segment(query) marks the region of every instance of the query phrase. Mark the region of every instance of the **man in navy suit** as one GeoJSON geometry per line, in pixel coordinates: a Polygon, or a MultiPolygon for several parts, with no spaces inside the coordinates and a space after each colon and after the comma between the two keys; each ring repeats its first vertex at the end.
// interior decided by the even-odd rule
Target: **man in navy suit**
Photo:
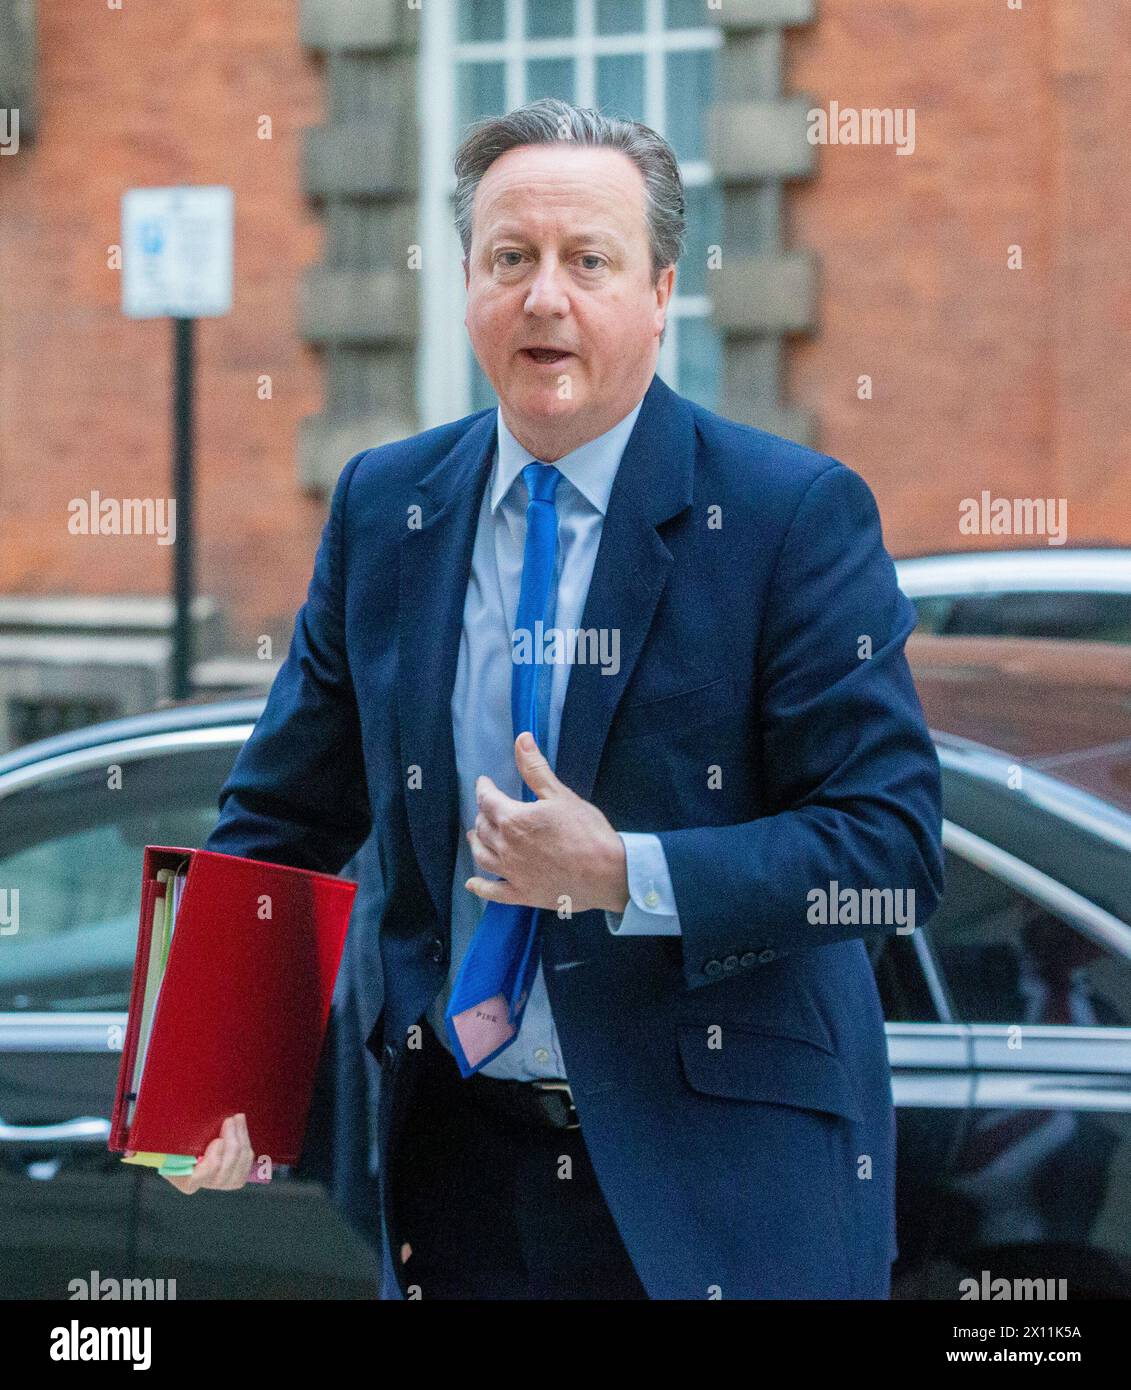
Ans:
{"type": "MultiPolygon", "coordinates": [[[[924,923],[942,893],[940,771],[902,649],[916,616],[898,586],[869,486],[838,460],[718,416],[675,394],[654,372],[683,238],[683,189],[671,147],[648,128],[545,100],[479,126],[457,154],[456,218],[464,245],[470,339],[501,406],[352,457],[342,470],[286,662],[221,794],[221,818],[206,848],[337,873],[373,830],[384,888],[379,933],[357,947],[380,958],[385,1002],[366,1043],[383,1068],[378,1116],[384,1297],[886,1298],[894,1233],[894,1118],[882,1015],[864,941],[924,923]],[[444,1008],[488,901],[538,909],[540,961],[517,1038],[468,1079],[456,1068],[444,1008]],[[547,617],[520,654],[515,621],[535,505],[553,505],[556,543],[547,617]],[[537,663],[540,743],[513,737],[511,682],[517,661],[537,663]]],[[[240,1186],[250,1169],[252,1137],[233,1119],[181,1189],[240,1186]]]]}

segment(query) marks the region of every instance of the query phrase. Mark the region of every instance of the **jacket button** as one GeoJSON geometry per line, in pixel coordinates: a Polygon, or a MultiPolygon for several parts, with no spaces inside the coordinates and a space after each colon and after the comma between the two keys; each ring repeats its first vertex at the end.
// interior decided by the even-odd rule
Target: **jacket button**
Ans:
{"type": "Polygon", "coordinates": [[[396,1056],[396,1049],[393,1043],[386,1043],[383,1048],[385,1059],[390,1063],[396,1056]]]}
{"type": "Polygon", "coordinates": [[[723,964],[719,961],[714,959],[707,962],[704,967],[704,974],[713,978],[723,974],[723,964]]]}
{"type": "Polygon", "coordinates": [[[441,963],[445,958],[445,949],[444,944],[440,938],[433,938],[430,942],[428,948],[428,955],[434,962],[441,963]]]}
{"type": "Polygon", "coordinates": [[[738,969],[739,965],[739,959],[737,955],[729,955],[724,959],[723,964],[724,972],[732,973],[738,969]]]}
{"type": "Polygon", "coordinates": [[[751,951],[747,951],[740,957],[740,965],[744,968],[752,967],[758,959],[757,954],[751,951]]]}
{"type": "Polygon", "coordinates": [[[758,958],[759,962],[766,963],[774,959],[776,952],[768,947],[759,953],[758,958]]]}

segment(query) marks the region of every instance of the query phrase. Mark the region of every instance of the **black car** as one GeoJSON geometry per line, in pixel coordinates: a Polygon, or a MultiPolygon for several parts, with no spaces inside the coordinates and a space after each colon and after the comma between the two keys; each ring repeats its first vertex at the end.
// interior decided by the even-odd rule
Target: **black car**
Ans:
{"type": "MultiPolygon", "coordinates": [[[[18,889],[18,929],[0,937],[0,1294],[5,1297],[66,1297],[69,1281],[92,1275],[161,1280],[176,1280],[175,1297],[376,1297],[379,1277],[375,1187],[371,1220],[348,1221],[349,1198],[334,1200],[349,1139],[342,1142],[335,1175],[335,1044],[346,1008],[339,988],[302,1159],[294,1169],[277,1168],[270,1184],[188,1198],[151,1172],[123,1162],[106,1147],[137,934],[141,853],[145,844],[202,845],[216,820],[218,791],[264,702],[260,699],[174,709],[123,719],[27,746],[0,759],[0,889],[18,889]]],[[[367,1116],[363,1092],[343,1128],[363,1151],[367,1116]]],[[[367,1190],[363,1156],[353,1195],[367,1190]]],[[[359,1069],[362,1059],[351,1050],[344,1055],[359,1069]]]]}
{"type": "MultiPolygon", "coordinates": [[[[370,1132],[378,1077],[361,1043],[380,1005],[375,940],[381,900],[372,840],[343,872],[361,881],[302,1161],[266,1185],[186,1199],[168,1184],[107,1152],[106,1139],[136,940],[141,850],[146,843],[200,846],[216,821],[218,789],[263,705],[261,698],[175,708],[104,724],[25,747],[0,759],[0,890],[18,888],[18,932],[0,926],[0,1292],[6,1297],[65,1297],[69,1280],[101,1275],[176,1280],[176,1297],[376,1297],[378,1228],[370,1132]]],[[[1033,764],[1038,761],[955,732],[935,735],[944,778],[947,893],[928,926],[875,942],[873,958],[885,1010],[898,1120],[898,1260],[892,1274],[895,1297],[956,1297],[966,1276],[1065,1278],[1070,1296],[1127,1296],[1131,1285],[1131,801],[1103,797],[1033,764]]],[[[1076,719],[1074,752],[1093,777],[1112,743],[1106,723],[1089,746],[1076,719]]],[[[925,687],[945,714],[945,680],[925,687]]],[[[983,705],[994,708],[1001,689],[989,681],[983,705]]]]}

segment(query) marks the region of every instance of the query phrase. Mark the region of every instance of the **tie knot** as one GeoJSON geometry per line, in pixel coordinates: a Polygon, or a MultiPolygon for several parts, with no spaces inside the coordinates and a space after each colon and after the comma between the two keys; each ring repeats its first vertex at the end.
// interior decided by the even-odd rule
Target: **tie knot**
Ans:
{"type": "Polygon", "coordinates": [[[553,504],[556,487],[562,475],[552,464],[535,461],[522,468],[523,475],[530,501],[541,501],[553,504]]]}

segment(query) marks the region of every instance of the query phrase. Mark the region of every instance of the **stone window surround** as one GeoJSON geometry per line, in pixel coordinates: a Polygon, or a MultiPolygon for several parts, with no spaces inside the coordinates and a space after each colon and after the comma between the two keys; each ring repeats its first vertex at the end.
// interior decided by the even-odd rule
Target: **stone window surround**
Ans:
{"type": "MultiPolygon", "coordinates": [[[[445,364],[454,358],[434,331],[420,339],[419,323],[437,321],[432,296],[444,287],[421,285],[421,274],[407,269],[407,247],[418,244],[459,248],[454,231],[441,228],[438,197],[421,197],[420,165],[437,166],[436,142],[448,139],[443,121],[427,115],[428,103],[451,97],[423,90],[419,70],[422,14],[435,24],[436,1],[413,10],[402,0],[301,0],[302,43],[326,56],[328,125],[307,131],[303,175],[304,190],[326,208],[327,260],[306,273],[299,296],[302,337],[326,351],[327,401],[322,413],[301,422],[298,479],[308,489],[328,494],[342,466],[356,450],[414,434],[453,398],[445,364]]],[[[785,29],[814,21],[817,0],[720,0],[717,9],[704,3],[704,14],[722,33],[718,100],[709,114],[709,162],[723,193],[723,264],[711,274],[713,318],[724,338],[720,413],[810,444],[816,431],[812,414],[782,401],[783,365],[788,337],[814,329],[817,267],[811,253],[784,248],[782,208],[788,182],[813,176],[816,152],[806,139],[807,97],[782,94],[785,29]]]]}

